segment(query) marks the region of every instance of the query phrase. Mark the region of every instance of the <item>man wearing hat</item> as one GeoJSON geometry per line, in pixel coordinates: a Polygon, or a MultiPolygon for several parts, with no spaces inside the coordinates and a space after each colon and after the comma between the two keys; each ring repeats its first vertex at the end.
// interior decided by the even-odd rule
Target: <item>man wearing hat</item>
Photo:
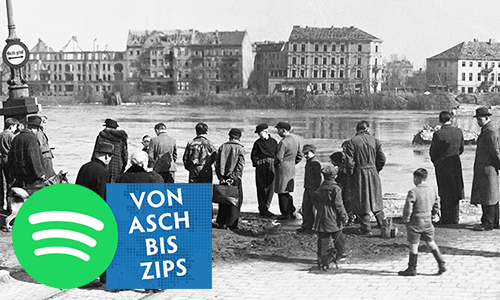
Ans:
{"type": "Polygon", "coordinates": [[[238,226],[240,211],[243,199],[242,184],[242,177],[245,160],[244,156],[245,154],[244,146],[240,142],[240,140],[242,133],[240,129],[234,128],[229,131],[229,141],[219,147],[217,158],[215,162],[215,170],[220,183],[223,184],[237,186],[239,193],[239,200],[237,206],[220,204],[216,220],[217,226],[222,229],[225,228],[236,229],[238,226]]]}
{"type": "Polygon", "coordinates": [[[276,172],[275,183],[275,192],[278,196],[281,215],[278,219],[283,220],[296,219],[297,217],[293,203],[293,198],[290,193],[294,191],[295,179],[295,165],[301,161],[303,157],[300,144],[290,133],[291,125],[286,122],[279,122],[275,127],[278,131],[278,135],[283,138],[278,144],[274,163],[275,163],[276,172]]]}
{"type": "Polygon", "coordinates": [[[114,155],[109,163],[108,167],[111,177],[111,183],[115,182],[117,177],[124,172],[126,166],[128,161],[128,148],[127,141],[128,137],[127,133],[123,130],[118,130],[119,125],[116,120],[110,119],[106,119],[104,124],[105,128],[100,132],[96,139],[95,146],[92,156],[92,158],[95,157],[97,145],[104,142],[112,144],[114,147],[114,155]]]}
{"type": "Polygon", "coordinates": [[[481,204],[483,213],[481,220],[481,224],[477,225],[473,228],[476,231],[488,231],[494,228],[499,228],[499,199],[500,195],[498,179],[498,171],[500,168],[500,147],[499,142],[500,136],[491,119],[491,114],[486,107],[481,107],[476,110],[474,117],[481,128],[477,141],[477,145],[475,158],[471,198],[471,204],[481,204]]]}
{"type": "MultiPolygon", "coordinates": [[[[113,144],[106,142],[100,142],[95,145],[94,156],[91,161],[82,166],[79,171],[75,183],[91,190],[100,196],[106,202],[106,184],[110,182],[111,175],[107,168],[114,154],[114,148],[113,144]]],[[[100,286],[106,284],[106,270],[104,273],[99,276],[99,283],[97,280],[89,285],[96,286],[100,286]]]]}
{"type": "Polygon", "coordinates": [[[275,172],[274,161],[277,145],[277,141],[269,135],[268,125],[264,123],[256,126],[255,132],[260,137],[254,143],[250,157],[254,168],[255,166],[255,177],[257,192],[258,207],[260,216],[269,218],[275,216],[269,209],[274,193],[274,186],[275,172]]]}
{"type": "Polygon", "coordinates": [[[35,134],[39,129],[42,122],[41,117],[35,115],[27,117],[27,128],[24,128],[12,141],[11,149],[8,155],[7,169],[10,171],[14,178],[14,187],[30,187],[39,184],[45,180],[44,166],[42,159],[42,155],[39,142],[35,134]]]}
{"type": "Polygon", "coordinates": [[[300,233],[312,233],[312,229],[315,221],[315,214],[313,206],[313,199],[316,195],[317,190],[321,184],[322,179],[321,170],[321,165],[315,154],[316,150],[315,146],[311,144],[305,144],[302,151],[306,159],[306,162],[304,176],[304,189],[302,201],[302,214],[303,218],[301,227],[296,231],[300,233]]]}
{"type": "Polygon", "coordinates": [[[196,137],[187,143],[183,157],[183,163],[185,168],[189,173],[189,178],[188,176],[189,183],[213,183],[213,172],[212,165],[215,161],[215,158],[217,154],[217,150],[211,141],[207,138],[208,126],[207,124],[200,122],[195,125],[196,137]]]}

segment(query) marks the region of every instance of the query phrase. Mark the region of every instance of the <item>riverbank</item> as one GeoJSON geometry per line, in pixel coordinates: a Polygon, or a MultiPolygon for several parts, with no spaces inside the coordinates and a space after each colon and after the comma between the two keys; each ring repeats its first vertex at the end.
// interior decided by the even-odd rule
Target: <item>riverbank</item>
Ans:
{"type": "MultiPolygon", "coordinates": [[[[257,95],[245,93],[231,94],[217,94],[202,96],[170,95],[135,95],[122,97],[123,105],[154,104],[172,106],[218,106],[232,108],[281,109],[321,109],[354,110],[437,110],[450,109],[464,103],[491,106],[500,104],[500,93],[478,94],[471,94],[455,96],[450,94],[440,93],[423,94],[419,93],[390,93],[389,92],[365,95],[359,94],[346,94],[340,95],[328,94],[306,95],[298,96],[282,94],[270,95],[257,95]]],[[[83,98],[76,96],[37,96],[38,102],[44,106],[74,105],[85,104],[104,104],[104,98],[100,96],[94,96],[90,98],[83,98]]]]}

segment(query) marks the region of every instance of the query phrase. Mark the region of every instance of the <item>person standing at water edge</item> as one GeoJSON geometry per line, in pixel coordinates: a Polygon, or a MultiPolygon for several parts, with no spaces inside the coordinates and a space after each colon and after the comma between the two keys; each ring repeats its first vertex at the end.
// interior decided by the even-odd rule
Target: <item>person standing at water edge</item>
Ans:
{"type": "Polygon", "coordinates": [[[96,140],[95,147],[92,156],[93,159],[96,154],[96,148],[98,144],[104,142],[111,143],[114,147],[114,154],[108,166],[111,176],[111,183],[115,182],[117,177],[124,172],[126,166],[128,161],[128,147],[127,143],[128,137],[127,133],[123,130],[118,130],[119,125],[116,120],[110,119],[106,119],[104,124],[105,128],[100,132],[96,140]]]}
{"type": "MultiPolygon", "coordinates": [[[[106,202],[106,184],[110,183],[111,175],[107,168],[110,163],[115,152],[113,144],[106,142],[101,142],[95,145],[94,152],[92,160],[81,167],[78,173],[75,183],[91,190],[100,196],[106,202]]],[[[106,270],[100,277],[99,275],[99,281],[95,280],[95,281],[87,285],[87,287],[94,287],[100,286],[106,283],[106,270]]]]}
{"type": "Polygon", "coordinates": [[[41,116],[29,116],[27,120],[27,128],[23,129],[12,141],[11,149],[8,155],[7,172],[11,172],[14,178],[14,187],[30,187],[41,183],[46,179],[44,169],[40,145],[35,134],[39,129],[42,122],[41,116]]]}
{"type": "Polygon", "coordinates": [[[44,166],[45,174],[46,178],[49,178],[56,174],[53,168],[53,164],[52,160],[54,156],[53,155],[52,150],[49,144],[49,140],[44,130],[48,124],[48,120],[46,116],[39,116],[43,119],[39,129],[35,134],[39,142],[42,153],[42,158],[44,166]]]}
{"type": "Polygon", "coordinates": [[[257,193],[258,207],[260,216],[265,217],[273,217],[275,216],[269,209],[274,193],[275,168],[274,163],[274,159],[277,147],[277,141],[269,135],[268,124],[260,124],[256,126],[255,133],[259,135],[259,139],[254,142],[250,157],[252,162],[252,166],[255,167],[255,177],[257,193]]]}
{"type": "Polygon", "coordinates": [[[219,204],[219,208],[216,220],[216,222],[219,228],[225,228],[236,229],[238,226],[240,211],[243,199],[242,180],[243,169],[245,164],[245,152],[244,147],[240,142],[240,140],[242,133],[240,129],[234,128],[229,131],[229,141],[220,146],[215,164],[215,170],[220,183],[221,184],[237,186],[239,193],[239,200],[237,206],[219,204]]]}
{"type": "Polygon", "coordinates": [[[148,152],[148,150],[151,139],[151,136],[147,135],[143,136],[141,144],[143,145],[142,151],[146,152],[147,154],[148,152]]]}
{"type": "Polygon", "coordinates": [[[277,147],[276,156],[274,161],[276,170],[275,185],[275,191],[278,195],[280,211],[282,215],[277,218],[281,220],[296,219],[297,217],[293,203],[293,197],[289,194],[294,191],[295,179],[295,165],[301,161],[303,157],[300,144],[290,133],[291,125],[286,122],[280,122],[274,127],[278,129],[278,134],[282,138],[277,147]]]}
{"type": "Polygon", "coordinates": [[[439,195],[441,199],[441,217],[440,224],[459,224],[459,204],[461,199],[464,199],[464,187],[461,162],[460,157],[464,150],[464,139],[462,130],[456,127],[452,126],[452,116],[450,112],[446,111],[442,111],[439,116],[439,120],[442,125],[441,129],[437,131],[433,135],[432,142],[430,148],[430,158],[434,165],[438,187],[439,195]]]}
{"type": "Polygon", "coordinates": [[[379,173],[385,164],[386,159],[381,147],[380,141],[369,134],[369,123],[366,121],[360,121],[356,127],[356,134],[346,145],[346,156],[348,173],[352,175],[349,179],[349,183],[350,187],[349,192],[351,198],[354,214],[359,215],[361,223],[360,234],[372,235],[369,211],[373,212],[380,228],[386,225],[385,215],[383,211],[383,204],[382,191],[379,173]]]}
{"type": "Polygon", "coordinates": [[[308,144],[303,147],[302,151],[307,160],[305,165],[304,182],[304,189],[302,203],[302,210],[303,220],[301,227],[296,232],[303,233],[311,233],[314,224],[315,218],[315,212],[313,206],[313,198],[316,197],[316,192],[320,185],[322,180],[321,171],[321,165],[317,158],[315,154],[317,148],[313,145],[308,144]]]}
{"type": "Polygon", "coordinates": [[[4,122],[4,130],[0,134],[0,155],[1,159],[0,164],[1,168],[0,175],[0,193],[1,191],[0,198],[1,202],[0,207],[7,211],[6,193],[9,188],[13,183],[13,179],[9,171],[7,173],[8,154],[11,149],[12,141],[18,128],[19,121],[14,118],[7,118],[4,122]]]}
{"type": "Polygon", "coordinates": [[[189,183],[212,183],[213,179],[213,174],[212,165],[215,161],[217,150],[211,141],[207,139],[208,125],[204,123],[198,123],[195,127],[196,134],[197,136],[192,140],[187,143],[183,157],[183,163],[185,168],[189,173],[189,183]]]}
{"type": "Polygon", "coordinates": [[[481,204],[483,213],[481,219],[481,224],[474,227],[474,231],[486,231],[495,228],[499,228],[499,196],[500,198],[498,171],[500,168],[500,148],[499,141],[500,137],[498,132],[491,121],[491,114],[486,107],[481,107],[477,109],[474,117],[481,128],[477,141],[477,145],[475,158],[471,198],[471,204],[481,204]]]}
{"type": "Polygon", "coordinates": [[[175,174],[176,168],[175,164],[177,157],[176,141],[167,134],[166,125],[163,123],[157,123],[154,128],[157,136],[151,139],[148,150],[149,159],[148,168],[152,168],[156,172],[161,175],[166,183],[174,183],[175,179],[175,174]]]}

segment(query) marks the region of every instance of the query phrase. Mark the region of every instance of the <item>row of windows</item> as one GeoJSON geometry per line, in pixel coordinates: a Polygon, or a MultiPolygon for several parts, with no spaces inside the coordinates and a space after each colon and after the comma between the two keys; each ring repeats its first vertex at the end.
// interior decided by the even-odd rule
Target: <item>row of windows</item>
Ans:
{"type": "MultiPolygon", "coordinates": [[[[319,65],[321,61],[323,65],[336,65],[337,63],[340,65],[344,65],[345,63],[345,58],[343,57],[332,57],[329,59],[326,57],[322,57],[321,60],[318,56],[313,58],[313,64],[315,65],[319,65]]],[[[306,62],[306,57],[292,57],[290,62],[294,65],[296,65],[300,58],[300,64],[305,66],[306,62]]],[[[362,59],[363,58],[360,57],[356,58],[355,63],[357,65],[361,65],[362,63],[362,59]]],[[[375,59],[375,64],[377,64],[377,59],[375,59]]]]}
{"type": "MultiPolygon", "coordinates": [[[[177,56],[187,56],[191,54],[198,56],[204,55],[207,56],[211,55],[216,56],[222,55],[223,56],[229,55],[230,56],[235,55],[239,55],[239,49],[217,49],[195,50],[191,50],[188,48],[177,48],[176,50],[177,56]]],[[[150,55],[155,57],[162,56],[165,54],[173,55],[173,51],[154,50],[150,50],[150,55]]],[[[141,50],[129,50],[129,55],[132,56],[135,54],[137,56],[141,55],[141,50]]]]}
{"type": "MultiPolygon", "coordinates": [[[[482,77],[484,81],[487,81],[488,79],[488,75],[484,75],[480,73],[477,73],[477,81],[481,81],[482,77]]],[[[473,81],[473,73],[469,73],[468,76],[468,81],[473,81]]],[[[490,81],[495,81],[495,75],[496,74],[492,73],[490,75],[490,81]]],[[[462,81],[466,81],[466,73],[462,73],[461,79],[462,81]]],[[[497,80],[500,81],[500,73],[497,73],[497,80]]],[[[445,77],[446,79],[446,75],[445,73],[445,77]]]]}
{"type": "MultiPolygon", "coordinates": [[[[323,52],[338,52],[336,51],[345,52],[348,45],[344,44],[339,44],[341,45],[334,44],[330,45],[326,44],[319,45],[321,44],[311,44],[310,47],[306,47],[309,46],[304,43],[300,44],[300,50],[301,52],[305,52],[308,50],[318,52],[322,51],[323,52]]],[[[291,51],[296,52],[300,51],[299,50],[299,45],[297,44],[292,44],[292,46],[291,51]]],[[[357,51],[362,53],[363,49],[363,45],[359,44],[358,46],[357,44],[357,51]]],[[[378,52],[378,45],[376,45],[375,48],[375,52],[378,52]]]]}
{"type": "Polygon", "coordinates": [[[112,75],[107,75],[105,74],[100,77],[97,75],[94,76],[89,74],[89,75],[76,74],[76,76],[72,74],[59,75],[57,74],[49,75],[51,74],[41,74],[40,77],[36,74],[34,75],[33,76],[33,80],[38,81],[38,80],[45,81],[51,81],[49,80],[58,81],[74,81],[76,77],[76,82],[77,81],[93,81],[91,80],[100,81],[112,81],[112,75]]]}
{"type": "MultiPolygon", "coordinates": [[[[312,78],[344,78],[345,74],[345,70],[330,70],[330,72],[327,72],[327,70],[313,70],[312,73],[312,78]]],[[[291,70],[291,77],[294,78],[306,78],[306,74],[305,70],[295,70],[291,70]]],[[[362,78],[362,71],[360,70],[356,70],[355,74],[356,78],[362,78]]]]}
{"type": "Polygon", "coordinates": [[[46,60],[86,60],[84,59],[93,60],[103,59],[102,60],[112,59],[114,55],[111,55],[114,53],[100,52],[91,52],[83,53],[81,52],[73,53],[68,53],[57,54],[53,53],[30,53],[30,61],[37,61],[41,59],[46,60]]]}
{"type": "MultiPolygon", "coordinates": [[[[38,64],[28,64],[26,69],[30,72],[32,67],[34,71],[38,71],[38,69],[43,70],[47,70],[62,71],[63,69],[63,65],[61,64],[56,65],[44,64],[39,67],[38,64]]],[[[88,71],[92,70],[95,65],[94,70],[98,70],[100,69],[104,71],[111,71],[111,64],[102,64],[100,68],[98,64],[93,65],[91,64],[85,65],[87,64],[79,64],[75,66],[77,66],[77,70],[80,71],[87,69],[88,71]]],[[[65,64],[67,65],[64,65],[64,71],[67,72],[73,72],[74,70],[74,65],[69,64],[65,64]]]]}
{"type": "MultiPolygon", "coordinates": [[[[495,62],[491,62],[491,64],[488,63],[490,62],[484,62],[484,68],[486,68],[486,69],[490,66],[492,68],[496,67],[495,66],[495,62]]],[[[483,66],[483,62],[482,61],[478,61],[477,63],[477,67],[481,67],[483,66]]],[[[466,67],[466,61],[462,61],[462,67],[466,67]]],[[[473,63],[471,60],[468,65],[470,66],[468,67],[473,67],[473,63]]],[[[498,62],[497,65],[500,69],[500,62],[498,62]]],[[[445,61],[445,65],[446,67],[446,63],[445,61]]]]}

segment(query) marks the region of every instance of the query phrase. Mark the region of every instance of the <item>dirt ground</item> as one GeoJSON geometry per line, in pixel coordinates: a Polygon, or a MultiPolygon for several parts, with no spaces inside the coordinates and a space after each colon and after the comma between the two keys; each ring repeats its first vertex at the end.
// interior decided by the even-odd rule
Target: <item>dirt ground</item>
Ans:
{"type": "MultiPolygon", "coordinates": [[[[260,218],[257,213],[242,213],[240,218],[239,229],[233,231],[225,229],[212,228],[212,260],[214,266],[254,260],[281,261],[298,262],[316,264],[317,235],[313,234],[299,234],[295,231],[301,224],[301,220],[281,222],[275,220],[260,218]]],[[[406,257],[408,252],[405,227],[400,218],[394,218],[393,222],[398,231],[396,238],[386,239],[381,238],[379,229],[375,228],[377,223],[372,222],[374,235],[369,237],[365,236],[360,236],[355,233],[359,225],[355,224],[344,229],[348,257],[341,262],[344,264],[360,262],[391,260],[406,257]]],[[[461,222],[468,224],[436,226],[436,241],[445,255],[447,246],[454,241],[468,235],[474,234],[471,229],[473,224],[478,222],[480,218],[480,208],[465,203],[461,205],[461,222]]],[[[6,232],[3,227],[0,233],[0,270],[8,270],[13,278],[24,281],[34,282],[32,278],[20,267],[13,250],[11,232],[6,232]]],[[[418,250],[424,252],[428,251],[423,242],[418,250]]],[[[0,221],[3,225],[4,218],[0,216],[0,221]]]]}

